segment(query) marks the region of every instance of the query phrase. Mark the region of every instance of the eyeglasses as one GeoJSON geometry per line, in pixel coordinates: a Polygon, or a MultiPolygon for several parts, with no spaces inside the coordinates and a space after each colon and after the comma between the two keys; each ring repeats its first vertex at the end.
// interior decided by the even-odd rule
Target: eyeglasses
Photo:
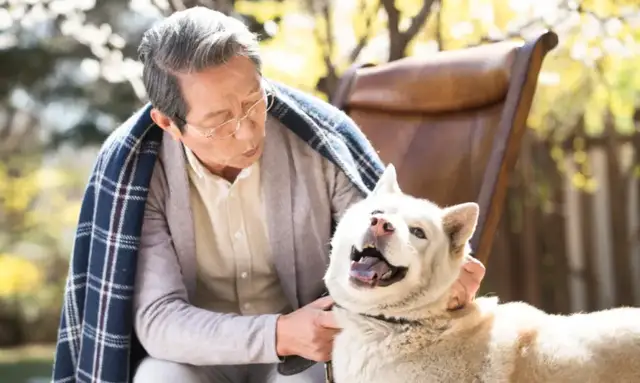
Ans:
{"type": "Polygon", "coordinates": [[[201,136],[208,139],[223,140],[234,136],[240,128],[241,124],[245,119],[250,118],[257,117],[259,114],[267,112],[273,105],[273,97],[268,97],[267,92],[263,90],[263,96],[258,100],[252,104],[245,110],[243,115],[239,118],[235,117],[213,127],[205,128],[191,124],[181,117],[176,116],[176,118],[186,125],[188,125],[201,136]],[[269,103],[269,98],[272,101],[269,103]]]}

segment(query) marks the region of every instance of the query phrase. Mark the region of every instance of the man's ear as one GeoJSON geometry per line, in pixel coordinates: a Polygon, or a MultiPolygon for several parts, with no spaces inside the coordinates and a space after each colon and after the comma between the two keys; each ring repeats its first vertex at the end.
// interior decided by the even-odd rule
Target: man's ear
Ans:
{"type": "Polygon", "coordinates": [[[163,113],[156,109],[157,108],[152,108],[150,112],[150,116],[157,126],[158,126],[162,129],[170,134],[174,140],[179,141],[182,139],[182,134],[179,128],[174,124],[172,120],[163,113]]]}
{"type": "Polygon", "coordinates": [[[383,194],[398,194],[402,192],[397,181],[397,176],[395,168],[393,164],[388,164],[380,178],[371,194],[373,196],[383,194]]]}
{"type": "Polygon", "coordinates": [[[442,220],[443,229],[450,239],[450,245],[454,255],[462,254],[460,250],[464,249],[474,232],[479,218],[479,204],[472,202],[460,204],[445,208],[442,220]]]}

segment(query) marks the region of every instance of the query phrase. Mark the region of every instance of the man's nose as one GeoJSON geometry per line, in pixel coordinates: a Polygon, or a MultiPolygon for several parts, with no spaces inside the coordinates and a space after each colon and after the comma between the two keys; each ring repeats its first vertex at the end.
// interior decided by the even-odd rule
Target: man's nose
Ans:
{"type": "Polygon", "coordinates": [[[371,218],[371,230],[374,236],[379,237],[389,235],[394,232],[395,229],[394,226],[383,217],[379,216],[375,216],[371,218]]]}
{"type": "Polygon", "coordinates": [[[243,141],[252,141],[255,133],[252,123],[248,118],[245,118],[235,123],[240,125],[236,127],[237,129],[234,135],[236,139],[243,141]]]}

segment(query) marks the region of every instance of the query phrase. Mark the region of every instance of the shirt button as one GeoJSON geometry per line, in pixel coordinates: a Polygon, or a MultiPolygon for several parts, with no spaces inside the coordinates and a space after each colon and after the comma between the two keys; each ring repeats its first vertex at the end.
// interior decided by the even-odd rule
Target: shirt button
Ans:
{"type": "Polygon", "coordinates": [[[243,305],[244,309],[248,310],[251,306],[251,305],[250,303],[246,303],[243,305]]]}
{"type": "Polygon", "coordinates": [[[236,240],[237,239],[240,239],[242,237],[242,233],[239,231],[237,232],[236,232],[234,236],[236,240]]]}
{"type": "Polygon", "coordinates": [[[247,279],[248,273],[246,272],[242,272],[241,274],[241,278],[245,279],[246,277],[247,279]]]}

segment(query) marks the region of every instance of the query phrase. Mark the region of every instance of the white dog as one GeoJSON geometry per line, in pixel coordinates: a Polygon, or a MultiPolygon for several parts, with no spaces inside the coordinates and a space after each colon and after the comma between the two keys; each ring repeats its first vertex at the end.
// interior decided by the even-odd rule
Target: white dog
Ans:
{"type": "Polygon", "coordinates": [[[333,309],[343,330],[335,340],[332,365],[335,383],[491,382],[590,383],[640,383],[640,309],[621,308],[588,314],[576,314],[568,316],[550,315],[524,303],[499,304],[497,298],[479,298],[457,311],[446,310],[450,289],[457,278],[478,218],[479,206],[473,202],[442,208],[428,201],[404,195],[397,184],[394,167],[389,165],[370,197],[348,209],[339,223],[332,241],[331,261],[325,276],[325,283],[336,304],[333,309]]]}

